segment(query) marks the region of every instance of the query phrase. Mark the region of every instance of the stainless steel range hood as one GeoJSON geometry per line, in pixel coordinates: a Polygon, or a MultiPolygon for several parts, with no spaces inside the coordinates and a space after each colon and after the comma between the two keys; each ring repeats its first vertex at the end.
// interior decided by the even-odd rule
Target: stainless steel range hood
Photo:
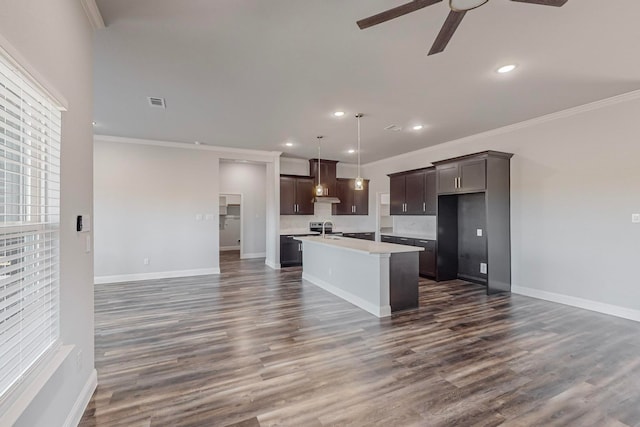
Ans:
{"type": "Polygon", "coordinates": [[[325,196],[317,196],[313,198],[312,202],[315,203],[325,203],[336,204],[341,203],[339,199],[337,197],[325,196]]]}

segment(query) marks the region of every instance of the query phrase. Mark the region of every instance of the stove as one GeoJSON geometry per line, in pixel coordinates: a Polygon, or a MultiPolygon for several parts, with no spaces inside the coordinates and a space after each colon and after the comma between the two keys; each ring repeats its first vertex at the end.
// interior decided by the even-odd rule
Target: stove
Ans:
{"type": "MultiPolygon", "coordinates": [[[[322,226],[323,222],[313,222],[313,221],[309,223],[309,228],[310,232],[315,232],[322,233],[322,226]]],[[[326,223],[325,228],[325,234],[340,235],[342,235],[342,233],[333,231],[333,225],[330,221],[326,223]]]]}

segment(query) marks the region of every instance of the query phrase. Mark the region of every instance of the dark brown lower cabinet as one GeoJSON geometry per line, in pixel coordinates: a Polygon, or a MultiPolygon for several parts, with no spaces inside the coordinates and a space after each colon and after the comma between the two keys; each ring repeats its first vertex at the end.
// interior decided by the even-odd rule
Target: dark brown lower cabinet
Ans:
{"type": "Polygon", "coordinates": [[[437,261],[436,254],[436,240],[428,240],[416,239],[398,236],[381,235],[381,241],[383,242],[422,247],[426,250],[419,252],[419,274],[424,277],[435,278],[436,276],[437,261]]]}
{"type": "Polygon", "coordinates": [[[433,240],[425,240],[415,239],[415,245],[424,248],[424,251],[420,252],[419,257],[419,275],[427,277],[435,278],[436,274],[436,242],[433,240]]]}
{"type": "Polygon", "coordinates": [[[359,232],[357,233],[343,233],[343,236],[346,237],[365,240],[374,241],[375,239],[375,233],[373,232],[359,232]]]}
{"type": "Polygon", "coordinates": [[[291,236],[281,235],[280,238],[280,263],[282,267],[301,266],[302,264],[302,243],[294,238],[297,236],[291,236]]]}

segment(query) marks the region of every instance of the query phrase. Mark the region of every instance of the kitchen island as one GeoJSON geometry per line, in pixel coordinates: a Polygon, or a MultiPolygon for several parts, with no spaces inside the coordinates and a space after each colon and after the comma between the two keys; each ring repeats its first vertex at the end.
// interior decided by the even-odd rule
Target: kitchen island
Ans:
{"type": "Polygon", "coordinates": [[[425,248],[418,247],[332,236],[307,236],[295,238],[303,243],[303,279],[334,294],[359,307],[379,317],[387,317],[393,312],[418,307],[418,253],[425,248]]]}

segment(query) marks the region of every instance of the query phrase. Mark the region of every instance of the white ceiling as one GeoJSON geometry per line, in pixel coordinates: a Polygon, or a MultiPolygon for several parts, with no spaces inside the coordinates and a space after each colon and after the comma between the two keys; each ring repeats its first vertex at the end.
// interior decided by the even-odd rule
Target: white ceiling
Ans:
{"type": "Polygon", "coordinates": [[[570,0],[562,9],[496,0],[468,13],[444,53],[427,57],[427,53],[449,11],[446,1],[366,30],[359,30],[355,21],[408,1],[379,0],[97,0],[108,28],[97,32],[95,40],[95,133],[100,134],[192,143],[197,140],[210,145],[280,151],[289,156],[305,158],[317,156],[316,135],[324,135],[322,157],[353,163],[356,156],[346,152],[356,144],[355,112],[362,112],[362,159],[365,163],[514,123],[640,88],[640,55],[636,54],[640,31],[640,0],[570,0]],[[166,97],[167,110],[149,108],[146,97],[166,97]],[[516,62],[520,67],[508,76],[495,73],[497,66],[516,62]],[[382,130],[390,123],[405,128],[400,133],[382,130]],[[337,109],[348,113],[339,120],[330,114],[337,109]],[[426,125],[422,132],[408,130],[417,123],[426,125]],[[292,149],[284,146],[286,140],[296,143],[292,149]]]}

